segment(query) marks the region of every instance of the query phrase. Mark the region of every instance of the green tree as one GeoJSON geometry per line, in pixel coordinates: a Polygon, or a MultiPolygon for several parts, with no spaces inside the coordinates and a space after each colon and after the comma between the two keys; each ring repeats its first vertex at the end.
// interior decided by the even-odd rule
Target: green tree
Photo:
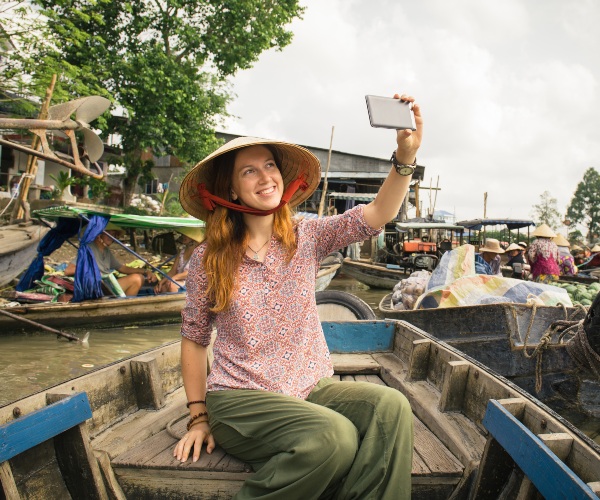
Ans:
{"type": "Polygon", "coordinates": [[[582,181],[578,185],[566,213],[567,217],[572,223],[585,225],[587,231],[587,239],[589,243],[597,240],[600,233],[600,174],[591,166],[585,173],[582,181]]]}
{"type": "Polygon", "coordinates": [[[544,223],[553,229],[557,229],[561,224],[561,215],[557,207],[557,199],[552,197],[549,191],[544,191],[540,197],[540,203],[533,206],[533,217],[537,225],[544,223]]]}
{"type": "Polygon", "coordinates": [[[124,155],[122,160],[127,169],[126,189],[130,190],[145,174],[142,153],[149,150],[158,155],[174,154],[184,162],[194,163],[216,147],[215,128],[227,114],[226,107],[231,98],[227,78],[242,69],[250,68],[262,52],[271,48],[280,49],[290,43],[293,34],[285,27],[295,18],[301,18],[304,9],[298,5],[298,0],[165,0],[157,3],[137,0],[31,0],[48,19],[43,36],[33,36],[26,32],[20,35],[19,42],[23,49],[10,57],[8,77],[15,78],[19,72],[38,85],[39,96],[54,73],[60,75],[60,82],[54,96],[60,101],[93,94],[109,97],[121,113],[93,123],[107,134],[118,134],[124,155]]]}

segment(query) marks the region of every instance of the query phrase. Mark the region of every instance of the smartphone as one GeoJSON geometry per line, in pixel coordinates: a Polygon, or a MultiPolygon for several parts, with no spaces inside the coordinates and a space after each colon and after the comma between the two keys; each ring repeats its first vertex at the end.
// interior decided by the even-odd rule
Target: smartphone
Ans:
{"type": "Polygon", "coordinates": [[[365,96],[371,126],[376,127],[396,129],[407,129],[416,130],[416,126],[412,107],[412,103],[398,99],[369,95],[365,96]]]}

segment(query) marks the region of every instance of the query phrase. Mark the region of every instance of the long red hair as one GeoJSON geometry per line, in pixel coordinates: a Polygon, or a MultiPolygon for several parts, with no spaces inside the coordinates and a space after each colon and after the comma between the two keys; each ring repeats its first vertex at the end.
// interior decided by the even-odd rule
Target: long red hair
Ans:
{"type": "MultiPolygon", "coordinates": [[[[202,259],[207,278],[207,295],[212,306],[210,310],[215,313],[227,310],[230,306],[233,295],[237,288],[239,269],[247,247],[249,237],[242,213],[219,206],[207,216],[205,235],[206,249],[202,259]]],[[[207,187],[210,192],[219,197],[229,200],[230,196],[234,162],[239,149],[225,154],[216,158],[212,166],[213,174],[210,178],[214,181],[207,187]]],[[[274,214],[273,234],[285,249],[288,263],[292,258],[297,247],[291,208],[285,205],[274,214]]],[[[279,158],[275,150],[267,145],[266,147],[272,152],[277,166],[281,169],[279,158]]]]}

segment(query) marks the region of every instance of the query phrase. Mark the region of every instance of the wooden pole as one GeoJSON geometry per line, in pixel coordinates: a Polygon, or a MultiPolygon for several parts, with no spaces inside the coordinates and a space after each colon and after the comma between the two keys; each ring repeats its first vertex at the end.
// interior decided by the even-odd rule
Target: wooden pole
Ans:
{"type": "Polygon", "coordinates": [[[439,176],[438,174],[436,185],[436,189],[433,203],[432,214],[432,218],[434,218],[435,209],[437,202],[437,196],[439,188],[439,176]]]}
{"type": "Polygon", "coordinates": [[[421,213],[419,195],[420,186],[420,182],[419,180],[414,184],[415,197],[416,217],[421,217],[421,213]]]}
{"type": "Polygon", "coordinates": [[[329,151],[328,154],[328,159],[325,173],[323,183],[323,187],[318,212],[318,218],[322,217],[324,210],[326,195],[328,184],[328,174],[330,166],[332,150],[332,146],[334,131],[334,126],[332,126],[329,151]]]}
{"type": "Polygon", "coordinates": [[[27,323],[36,327],[64,337],[71,341],[84,342],[76,336],[52,328],[39,323],[9,312],[0,308],[0,313],[13,319],[27,323]]]}
{"type": "MultiPolygon", "coordinates": [[[[16,201],[11,216],[11,223],[16,220],[24,217],[23,203],[27,201],[27,197],[32,178],[34,178],[37,172],[37,157],[29,154],[27,165],[26,174],[21,181],[16,201]]],[[[40,110],[38,118],[43,120],[47,118],[53,92],[58,75],[54,74],[51,81],[50,85],[46,91],[45,99],[40,110]]],[[[31,149],[36,150],[40,147],[40,138],[35,134],[32,141],[31,149]]]]}

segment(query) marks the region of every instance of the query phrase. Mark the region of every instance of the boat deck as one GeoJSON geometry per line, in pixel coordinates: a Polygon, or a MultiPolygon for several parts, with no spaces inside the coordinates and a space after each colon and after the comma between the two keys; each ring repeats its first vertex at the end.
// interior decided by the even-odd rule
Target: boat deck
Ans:
{"type": "MultiPolygon", "coordinates": [[[[250,466],[225,453],[221,448],[217,447],[212,454],[203,453],[199,461],[195,463],[188,461],[182,464],[173,457],[173,449],[177,440],[165,429],[115,457],[111,462],[115,474],[127,498],[167,498],[164,493],[177,494],[177,498],[230,498],[252,472],[250,466]]],[[[431,478],[435,477],[435,483],[439,489],[440,482],[445,483],[449,493],[459,481],[463,473],[463,466],[456,458],[421,421],[414,418],[414,451],[412,467],[413,498],[437,498],[441,491],[432,492],[428,485],[431,478]]],[[[358,375],[337,375],[341,380],[352,381],[363,381],[386,385],[377,374],[360,374],[358,375]]],[[[177,435],[184,435],[187,415],[171,426],[171,431],[177,435]]]]}

